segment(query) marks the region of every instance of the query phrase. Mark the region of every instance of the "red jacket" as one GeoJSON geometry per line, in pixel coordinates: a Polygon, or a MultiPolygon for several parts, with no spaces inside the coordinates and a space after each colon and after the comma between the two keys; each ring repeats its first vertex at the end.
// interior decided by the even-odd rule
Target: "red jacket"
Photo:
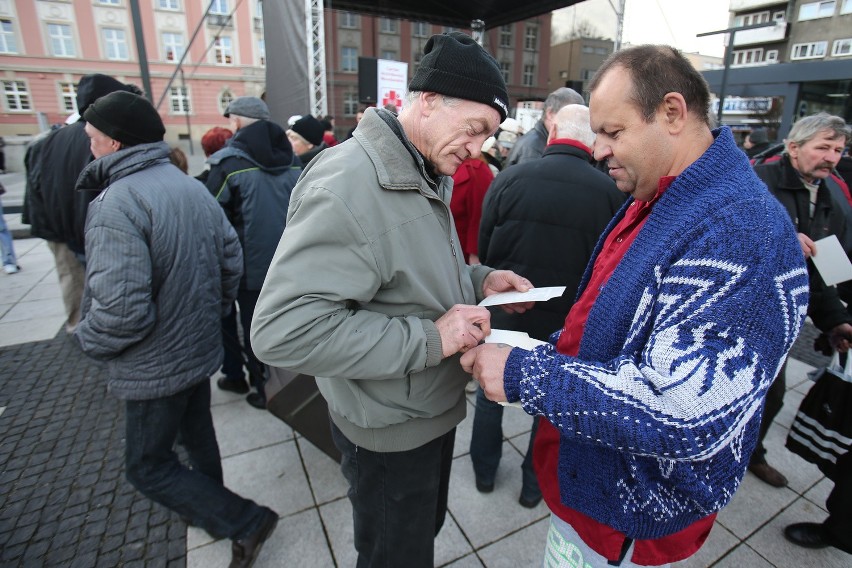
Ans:
{"type": "Polygon", "coordinates": [[[450,207],[459,237],[461,247],[467,262],[471,254],[477,254],[479,227],[482,214],[482,206],[485,195],[494,177],[490,169],[486,163],[479,159],[467,158],[453,176],[454,184],[450,207]]]}

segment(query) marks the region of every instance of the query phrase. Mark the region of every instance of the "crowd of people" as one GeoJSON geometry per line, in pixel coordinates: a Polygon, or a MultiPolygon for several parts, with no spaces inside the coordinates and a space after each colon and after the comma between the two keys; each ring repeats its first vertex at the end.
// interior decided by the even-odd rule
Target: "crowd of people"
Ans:
{"type": "MultiPolygon", "coordinates": [[[[265,409],[268,365],[313,375],[326,402],[352,505],[357,566],[433,566],[435,537],[445,522],[456,428],[466,415],[465,386],[474,381],[476,401],[470,450],[477,491],[492,492],[501,455],[503,403],[518,403],[534,422],[523,466],[519,504],[533,508],[543,499],[551,512],[543,565],[566,566],[579,557],[589,566],[663,566],[691,556],[705,543],[718,512],[729,503],[748,469],[772,486],[784,487],[787,479],[767,462],[762,438],[783,403],[786,357],[808,315],[833,351],[847,352],[852,336],[851,288],[826,286],[810,260],[820,238],[834,234],[852,254],[852,195],[838,168],[851,132],[843,120],[823,113],[799,119],[775,155],[766,130],[754,130],[739,148],[729,127],[713,127],[707,83],[680,52],[667,46],[636,46],[616,52],[602,65],[589,86],[590,101],[564,87],[547,97],[541,118],[526,134],[509,114],[509,98],[499,63],[468,35],[454,31],[429,38],[403,107],[360,110],[357,124],[339,144],[331,117],[296,116],[279,126],[263,99],[244,95],[229,102],[223,123],[201,137],[208,169],[192,178],[183,154],[164,142],[165,128],[157,111],[136,88],[99,73],[81,78],[77,96],[80,120],[38,138],[26,150],[27,188],[24,219],[53,252],[67,314],[66,328],[88,356],[107,361],[109,392],[126,404],[126,477],[142,493],[213,536],[232,540],[231,568],[251,566],[279,519],[277,513],[226,488],[210,408],[210,377],[220,371],[217,388],[246,395],[249,405],[265,409]],[[479,301],[506,292],[528,293],[533,287],[566,286],[563,296],[545,303],[519,299],[488,310],[479,301]],[[485,341],[495,329],[525,333],[541,345],[532,349],[485,341]],[[172,449],[183,444],[189,463],[183,463],[172,449]]],[[[784,530],[789,541],[808,547],[833,546],[852,554],[852,463],[843,457],[824,523],[795,523],[784,530]]],[[[4,267],[17,263],[3,240],[4,267]]]]}

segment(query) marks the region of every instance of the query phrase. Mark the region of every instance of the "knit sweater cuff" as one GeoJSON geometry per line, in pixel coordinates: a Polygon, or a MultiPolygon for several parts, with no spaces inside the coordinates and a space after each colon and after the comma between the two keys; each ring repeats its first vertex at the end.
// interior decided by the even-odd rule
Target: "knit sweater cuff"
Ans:
{"type": "Polygon", "coordinates": [[[520,381],[523,374],[523,363],[524,359],[529,353],[528,351],[520,348],[515,348],[511,351],[504,370],[504,391],[508,402],[514,402],[520,400],[520,381]]]}

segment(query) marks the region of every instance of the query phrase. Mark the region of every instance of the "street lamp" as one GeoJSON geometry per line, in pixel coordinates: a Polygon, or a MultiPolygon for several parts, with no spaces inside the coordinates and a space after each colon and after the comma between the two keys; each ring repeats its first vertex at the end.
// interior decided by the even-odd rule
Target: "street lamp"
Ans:
{"type": "Polygon", "coordinates": [[[739,31],[743,31],[779,25],[775,22],[768,22],[766,23],[756,24],[738,27],[733,27],[722,30],[697,34],[697,37],[702,37],[724,33],[730,33],[729,41],[725,48],[724,63],[721,85],[718,95],[719,102],[717,114],[718,125],[721,127],[728,70],[731,64],[731,58],[735,35],[739,31]]]}

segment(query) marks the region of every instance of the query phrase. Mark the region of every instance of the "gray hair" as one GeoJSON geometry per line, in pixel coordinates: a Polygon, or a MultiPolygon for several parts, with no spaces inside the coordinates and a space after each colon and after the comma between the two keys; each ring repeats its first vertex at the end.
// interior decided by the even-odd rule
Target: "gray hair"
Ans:
{"type": "Polygon", "coordinates": [[[237,113],[230,113],[230,117],[238,117],[242,123],[242,127],[246,127],[256,122],[260,119],[250,117],[246,117],[241,115],[237,113]]]}
{"type": "MultiPolygon", "coordinates": [[[[453,107],[458,105],[462,99],[445,95],[441,95],[443,104],[449,107],[453,107]]],[[[421,91],[409,91],[406,96],[406,100],[409,105],[413,103],[420,95],[421,91]]]]}
{"type": "Polygon", "coordinates": [[[584,105],[585,102],[582,96],[573,89],[566,87],[562,87],[549,94],[545,101],[544,105],[545,113],[548,109],[554,114],[563,107],[570,104],[584,105]]]}
{"type": "Polygon", "coordinates": [[[583,105],[574,104],[570,104],[561,108],[556,114],[553,119],[556,129],[556,134],[557,138],[565,138],[578,141],[590,148],[594,145],[595,135],[590,126],[589,108],[583,105]]]}
{"type": "Polygon", "coordinates": [[[799,146],[805,144],[820,133],[827,130],[833,133],[832,140],[839,138],[845,138],[844,144],[850,140],[850,129],[846,124],[844,119],[838,116],[830,115],[824,112],[822,112],[802,118],[795,123],[785,139],[785,153],[789,153],[789,147],[792,142],[799,146]]]}

